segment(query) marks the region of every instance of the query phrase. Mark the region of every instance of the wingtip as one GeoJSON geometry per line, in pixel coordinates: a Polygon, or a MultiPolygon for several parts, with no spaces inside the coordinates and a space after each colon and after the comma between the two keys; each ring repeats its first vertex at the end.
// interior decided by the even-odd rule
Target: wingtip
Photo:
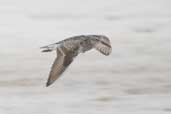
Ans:
{"type": "Polygon", "coordinates": [[[46,87],[49,87],[49,84],[46,84],[46,87]]]}
{"type": "Polygon", "coordinates": [[[47,81],[46,86],[47,87],[48,87],[54,82],[48,81],[47,81]]]}
{"type": "Polygon", "coordinates": [[[49,87],[51,85],[48,83],[46,83],[46,87],[49,87]]]}

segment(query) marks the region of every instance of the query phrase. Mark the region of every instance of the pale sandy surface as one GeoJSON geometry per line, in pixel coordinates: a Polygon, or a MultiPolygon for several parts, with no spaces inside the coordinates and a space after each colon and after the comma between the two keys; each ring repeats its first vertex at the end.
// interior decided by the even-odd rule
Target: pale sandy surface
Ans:
{"type": "Polygon", "coordinates": [[[0,114],[170,114],[171,112],[171,23],[171,0],[81,0],[0,0],[0,68],[0,114]],[[55,53],[42,54],[38,47],[56,42],[70,36],[80,34],[104,34],[111,38],[113,49],[111,56],[106,57],[95,51],[92,51],[78,57],[64,74],[54,85],[46,89],[45,85],[49,70],[55,56],[55,53]]]}

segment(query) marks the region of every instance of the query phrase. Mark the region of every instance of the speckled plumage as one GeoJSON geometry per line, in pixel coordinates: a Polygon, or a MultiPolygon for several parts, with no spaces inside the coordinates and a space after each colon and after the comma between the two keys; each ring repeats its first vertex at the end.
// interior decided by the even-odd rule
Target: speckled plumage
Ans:
{"type": "Polygon", "coordinates": [[[40,48],[45,49],[41,52],[49,52],[55,50],[57,51],[57,57],[54,62],[51,69],[48,80],[46,86],[47,86],[51,85],[54,81],[60,77],[60,76],[65,70],[72,62],[75,57],[80,53],[83,53],[90,50],[94,48],[100,52],[105,55],[109,55],[111,52],[112,48],[109,40],[106,36],[102,35],[81,35],[77,36],[71,37],[53,44],[46,46],[40,48]]]}

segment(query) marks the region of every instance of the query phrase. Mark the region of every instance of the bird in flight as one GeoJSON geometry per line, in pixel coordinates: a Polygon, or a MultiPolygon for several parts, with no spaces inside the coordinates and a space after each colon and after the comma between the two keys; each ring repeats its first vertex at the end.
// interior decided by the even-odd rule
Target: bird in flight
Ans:
{"type": "Polygon", "coordinates": [[[110,42],[110,41],[107,36],[101,35],[81,35],[77,36],[74,36],[58,42],[56,43],[41,47],[42,50],[43,48],[42,52],[50,52],[54,50],[56,50],[57,54],[57,56],[51,68],[51,70],[49,74],[48,80],[47,81],[46,86],[48,86],[55,82],[62,74],[72,62],[77,55],[81,53],[83,53],[92,49],[95,49],[104,55],[108,56],[111,53],[112,49],[110,42]]]}

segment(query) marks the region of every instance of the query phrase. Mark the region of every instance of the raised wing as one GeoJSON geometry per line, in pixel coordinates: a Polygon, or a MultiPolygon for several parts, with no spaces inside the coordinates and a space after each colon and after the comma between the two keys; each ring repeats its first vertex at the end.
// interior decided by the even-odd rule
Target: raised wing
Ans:
{"type": "Polygon", "coordinates": [[[62,50],[58,48],[57,49],[57,57],[54,62],[51,68],[51,69],[48,80],[46,84],[46,86],[48,86],[55,82],[62,74],[71,63],[73,60],[73,58],[68,54],[70,53],[67,53],[62,50]]]}
{"type": "Polygon", "coordinates": [[[108,55],[111,53],[112,49],[111,44],[110,46],[110,41],[107,39],[102,41],[101,40],[97,41],[94,47],[94,48],[103,54],[107,56],[108,55]]]}

